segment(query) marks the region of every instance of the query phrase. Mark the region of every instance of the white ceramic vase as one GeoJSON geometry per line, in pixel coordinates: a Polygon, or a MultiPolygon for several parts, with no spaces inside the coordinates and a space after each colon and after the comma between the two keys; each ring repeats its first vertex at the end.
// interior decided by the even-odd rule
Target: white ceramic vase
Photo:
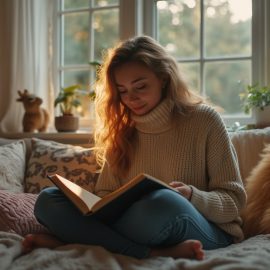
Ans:
{"type": "Polygon", "coordinates": [[[256,127],[259,128],[264,128],[270,126],[270,106],[268,106],[263,109],[265,110],[261,110],[260,108],[253,108],[253,112],[255,120],[256,127]]]}

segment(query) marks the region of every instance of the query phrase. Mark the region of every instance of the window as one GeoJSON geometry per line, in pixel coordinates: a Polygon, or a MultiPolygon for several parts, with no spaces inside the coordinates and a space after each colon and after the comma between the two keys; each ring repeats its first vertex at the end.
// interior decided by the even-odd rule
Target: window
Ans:
{"type": "Polygon", "coordinates": [[[155,38],[176,58],[179,63],[180,68],[187,77],[188,82],[190,86],[204,95],[214,105],[224,118],[230,118],[245,117],[239,95],[252,80],[252,0],[244,0],[245,4],[243,9],[243,1],[235,0],[170,0],[168,1],[154,1],[154,16],[156,24],[153,33],[155,38]]]}
{"type": "MultiPolygon", "coordinates": [[[[95,79],[95,67],[89,63],[95,61],[100,61],[102,56],[102,51],[115,45],[119,38],[119,0],[106,0],[108,1],[94,0],[87,1],[85,0],[60,0],[58,17],[59,23],[59,81],[60,87],[65,87],[76,84],[80,85],[82,89],[90,91],[95,79]]],[[[89,121],[93,107],[89,98],[86,96],[81,99],[82,104],[81,111],[81,121],[82,126],[89,126],[89,121]]]]}
{"type": "MultiPolygon", "coordinates": [[[[100,60],[101,52],[105,49],[112,46],[119,40],[138,34],[144,34],[152,36],[160,42],[176,59],[179,63],[180,68],[186,76],[190,86],[206,96],[212,104],[216,106],[227,124],[231,125],[236,121],[245,124],[252,122],[252,115],[244,115],[239,93],[244,90],[247,84],[258,83],[266,85],[270,83],[269,68],[269,29],[270,21],[269,15],[270,3],[266,0],[125,0],[60,0],[61,4],[59,14],[61,38],[60,46],[61,58],[59,69],[61,86],[77,83],[86,85],[94,81],[94,70],[89,65],[89,61],[100,60]]],[[[85,108],[86,113],[89,102],[87,100],[85,108]]],[[[85,113],[85,119],[90,116],[85,113]]]]}

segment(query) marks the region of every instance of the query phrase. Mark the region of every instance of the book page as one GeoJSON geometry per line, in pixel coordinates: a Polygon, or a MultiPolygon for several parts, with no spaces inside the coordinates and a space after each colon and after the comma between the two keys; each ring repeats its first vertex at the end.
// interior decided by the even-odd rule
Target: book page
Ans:
{"type": "Polygon", "coordinates": [[[76,184],[59,175],[52,175],[54,176],[49,176],[49,177],[55,185],[59,187],[70,200],[72,200],[75,205],[85,214],[87,214],[87,212],[91,212],[91,209],[101,198],[92,193],[88,191],[76,184]]]}

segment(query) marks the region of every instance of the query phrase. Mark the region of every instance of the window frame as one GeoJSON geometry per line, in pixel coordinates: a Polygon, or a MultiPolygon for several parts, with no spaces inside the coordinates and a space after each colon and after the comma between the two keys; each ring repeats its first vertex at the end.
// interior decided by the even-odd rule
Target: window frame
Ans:
{"type": "MultiPolygon", "coordinates": [[[[270,85],[270,1],[264,0],[252,0],[252,53],[251,57],[252,65],[252,83],[258,83],[262,85],[270,85]],[[257,30],[261,28],[261,32],[257,30]]],[[[130,37],[143,34],[156,38],[157,29],[155,24],[157,17],[155,6],[156,0],[119,0],[119,39],[123,40],[130,37]]],[[[254,122],[254,115],[246,116],[239,117],[223,116],[223,120],[227,126],[231,126],[237,122],[238,122],[242,125],[250,124],[254,122]]],[[[61,79],[60,73],[64,70],[60,66],[61,63],[59,59],[58,66],[58,85],[60,85],[61,79]]],[[[86,120],[82,122],[81,128],[89,127],[89,121],[86,120]]],[[[61,48],[61,40],[58,43],[58,53],[60,56],[61,48]]],[[[90,44],[94,41],[90,39],[90,44]]],[[[62,1],[59,0],[59,6],[62,1]]]]}
{"type": "MultiPolygon", "coordinates": [[[[74,9],[64,10],[64,0],[58,0],[57,5],[57,63],[58,77],[56,83],[57,89],[60,89],[64,82],[64,72],[80,70],[81,71],[86,70],[84,71],[89,71],[89,81],[94,81],[95,75],[95,70],[90,68],[88,64],[79,64],[71,65],[69,64],[65,65],[64,62],[64,16],[62,15],[70,14],[83,11],[88,12],[89,16],[89,25],[92,26],[93,13],[96,11],[112,9],[119,8],[120,11],[120,0],[118,5],[112,5],[103,7],[95,6],[94,7],[91,5],[91,1],[89,1],[89,7],[74,9]]],[[[89,47],[88,57],[88,61],[95,61],[94,52],[94,33],[93,28],[90,28],[89,33],[88,41],[89,47]]],[[[91,129],[92,123],[92,119],[85,117],[80,117],[80,125],[79,130],[87,130],[91,129]]],[[[119,11],[119,17],[120,17],[120,12],[119,11]]],[[[119,25],[120,23],[120,18],[119,19],[119,25]]],[[[54,94],[57,95],[57,93],[54,94]]]]}
{"type": "MultiPolygon", "coordinates": [[[[65,15],[83,11],[85,12],[89,11],[89,25],[91,25],[93,14],[96,11],[111,9],[117,8],[118,6],[119,5],[115,5],[103,7],[92,7],[92,6],[84,8],[65,10],[61,10],[63,9],[62,4],[63,6],[64,1],[59,0],[58,3],[58,26],[57,24],[58,30],[58,34],[59,38],[58,43],[59,44],[58,49],[58,59],[59,81],[61,85],[63,82],[63,77],[62,72],[64,71],[80,69],[81,70],[86,69],[84,70],[89,70],[89,65],[85,64],[68,65],[64,65],[64,61],[63,63],[64,57],[63,47],[64,41],[64,35],[63,26],[64,24],[63,19],[64,21],[63,15],[65,15]]],[[[94,61],[94,37],[93,39],[94,33],[93,28],[91,28],[89,32],[88,44],[90,45],[88,59],[90,61],[94,61]]]]}
{"type": "MultiPolygon", "coordinates": [[[[269,1],[265,0],[252,0],[252,50],[251,57],[239,57],[241,60],[246,58],[251,59],[252,77],[251,76],[252,83],[258,83],[262,85],[268,85],[270,82],[270,74],[269,70],[270,66],[269,61],[270,55],[270,18],[269,13],[270,9],[270,5],[269,1]],[[260,33],[257,29],[263,29],[260,33]]],[[[145,0],[144,3],[144,14],[147,14],[148,20],[144,20],[144,32],[148,35],[152,36],[156,38],[157,29],[155,23],[157,20],[156,7],[155,9],[156,0],[145,0]]],[[[222,117],[224,121],[227,126],[231,126],[238,122],[242,125],[250,124],[250,123],[254,122],[254,115],[238,116],[229,116],[227,115],[222,117]]],[[[202,94],[205,90],[203,88],[203,72],[201,68],[200,81],[200,86],[202,90],[202,94]]],[[[200,59],[200,65],[202,65],[206,62],[204,59],[200,59]]],[[[234,56],[233,60],[237,60],[239,58],[234,56]]],[[[201,34],[202,35],[203,25],[202,23],[201,34]]],[[[201,0],[203,5],[204,0],[201,0]]],[[[201,19],[201,24],[203,21],[201,19]]]]}

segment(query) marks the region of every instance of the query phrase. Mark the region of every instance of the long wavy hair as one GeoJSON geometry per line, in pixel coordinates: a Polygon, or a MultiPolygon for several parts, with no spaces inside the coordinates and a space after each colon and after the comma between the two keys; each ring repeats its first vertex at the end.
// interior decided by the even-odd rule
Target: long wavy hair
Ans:
{"type": "Polygon", "coordinates": [[[195,106],[203,102],[202,97],[189,89],[180,74],[177,63],[165,50],[162,46],[158,44],[155,40],[147,36],[138,36],[122,42],[114,48],[107,51],[101,67],[98,72],[98,78],[95,89],[96,93],[95,105],[96,111],[95,140],[95,149],[98,163],[102,166],[106,160],[111,168],[113,173],[119,177],[124,177],[130,167],[132,156],[132,146],[136,137],[136,131],[134,122],[132,120],[130,110],[125,106],[121,102],[120,96],[117,90],[114,74],[116,67],[129,62],[136,62],[142,64],[153,71],[157,77],[166,79],[165,97],[169,99],[174,105],[174,109],[186,114],[193,110],[195,106]]]}

